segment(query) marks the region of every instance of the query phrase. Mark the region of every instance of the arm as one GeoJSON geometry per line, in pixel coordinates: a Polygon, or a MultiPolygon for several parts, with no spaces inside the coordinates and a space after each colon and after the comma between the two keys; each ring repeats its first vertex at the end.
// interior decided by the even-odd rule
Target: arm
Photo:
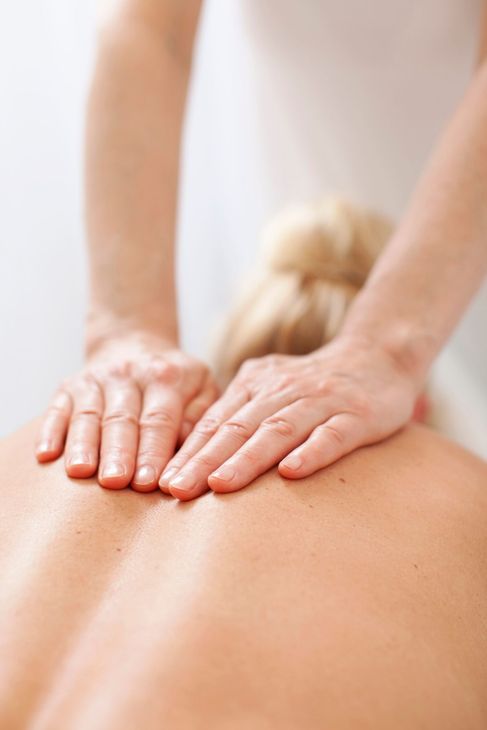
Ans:
{"type": "Polygon", "coordinates": [[[438,144],[414,195],[407,213],[365,286],[352,305],[343,329],[343,335],[378,338],[418,380],[424,378],[433,360],[446,341],[485,275],[487,267],[487,50],[483,41],[480,62],[465,96],[438,144]]]}
{"type": "Polygon", "coordinates": [[[220,400],[210,407],[162,475],[160,483],[180,499],[192,499],[210,487],[217,492],[236,491],[278,462],[280,472],[287,478],[304,478],[358,448],[385,438],[407,424],[432,361],[445,342],[487,272],[487,19],[483,27],[479,64],[465,96],[439,142],[414,195],[409,210],[365,286],[352,305],[340,335],[331,343],[307,356],[273,355],[246,361],[220,400]]]}
{"type": "Polygon", "coordinates": [[[90,353],[109,336],[115,336],[133,330],[151,333],[175,343],[178,335],[174,278],[174,242],[180,137],[190,66],[191,51],[200,5],[197,0],[182,3],[177,0],[117,0],[112,11],[106,13],[100,28],[98,57],[88,105],[86,140],[86,212],[91,284],[86,350],[90,353]]]}
{"type": "Polygon", "coordinates": [[[174,239],[180,139],[193,40],[200,6],[199,0],[114,0],[100,25],[98,56],[88,105],[86,143],[86,211],[90,272],[90,296],[86,335],[87,367],[63,383],[51,403],[40,430],[37,451],[38,461],[54,460],[64,451],[66,472],[73,477],[90,477],[98,470],[101,485],[120,489],[130,484],[142,491],[155,490],[161,469],[218,392],[205,364],[179,351],[174,276],[174,239]]]}

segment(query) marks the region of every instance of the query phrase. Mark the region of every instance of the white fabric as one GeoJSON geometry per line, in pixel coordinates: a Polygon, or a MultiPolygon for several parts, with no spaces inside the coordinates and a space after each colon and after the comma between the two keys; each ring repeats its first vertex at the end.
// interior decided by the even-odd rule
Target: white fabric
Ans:
{"type": "MultiPolygon", "coordinates": [[[[183,344],[189,351],[205,357],[209,333],[228,306],[241,277],[254,263],[261,225],[283,205],[334,191],[399,218],[437,137],[461,97],[472,70],[483,0],[370,0],[206,0],[201,21],[185,133],[178,252],[178,283],[183,344]]],[[[487,456],[487,286],[485,286],[438,362],[439,379],[450,391],[455,414],[447,432],[487,456]]]]}

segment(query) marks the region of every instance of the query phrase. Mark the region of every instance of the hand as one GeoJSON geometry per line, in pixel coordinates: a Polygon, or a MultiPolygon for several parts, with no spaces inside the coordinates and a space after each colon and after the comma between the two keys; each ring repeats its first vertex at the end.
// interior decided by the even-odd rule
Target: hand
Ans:
{"type": "Polygon", "coordinates": [[[411,418],[419,386],[388,351],[375,345],[338,338],[324,348],[305,356],[271,355],[246,361],[221,398],[208,409],[180,450],[169,462],[160,480],[160,487],[182,500],[191,499],[204,493],[209,487],[216,492],[233,492],[243,487],[276,464],[282,476],[292,479],[305,477],[328,465],[357,448],[383,439],[403,426],[411,418]]]}
{"type": "Polygon", "coordinates": [[[120,489],[131,483],[134,489],[146,492],[156,489],[161,472],[173,454],[178,443],[182,443],[210,404],[218,397],[218,389],[205,364],[183,353],[172,344],[150,338],[130,336],[103,343],[89,359],[84,369],[63,383],[53,398],[41,425],[36,452],[38,461],[45,462],[58,458],[64,450],[66,472],[70,477],[79,478],[91,477],[98,471],[98,482],[104,487],[120,489]]]}

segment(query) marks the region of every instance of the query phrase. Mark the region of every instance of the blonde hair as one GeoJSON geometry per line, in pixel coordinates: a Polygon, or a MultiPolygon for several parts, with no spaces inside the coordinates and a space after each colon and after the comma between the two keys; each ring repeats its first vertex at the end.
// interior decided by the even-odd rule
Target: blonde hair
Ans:
{"type": "Polygon", "coordinates": [[[246,281],[230,313],[214,334],[210,352],[217,379],[223,384],[228,383],[246,359],[273,353],[306,354],[329,342],[339,331],[350,303],[364,283],[375,261],[393,230],[391,222],[384,217],[334,196],[311,204],[301,204],[285,210],[266,226],[262,235],[262,243],[256,269],[246,281]]]}

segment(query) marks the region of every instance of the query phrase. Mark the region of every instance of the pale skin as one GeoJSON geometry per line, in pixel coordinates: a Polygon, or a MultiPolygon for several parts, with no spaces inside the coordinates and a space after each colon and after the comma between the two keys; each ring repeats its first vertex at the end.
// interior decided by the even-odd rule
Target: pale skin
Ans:
{"type": "Polygon", "coordinates": [[[37,422],[0,443],[0,573],[2,577],[0,691],[0,727],[12,730],[134,730],[280,729],[285,730],[484,730],[487,725],[487,531],[487,464],[420,426],[410,426],[382,443],[360,450],[303,480],[285,480],[275,468],[257,479],[244,491],[226,495],[209,494],[185,504],[164,495],[100,490],[95,480],[67,480],[62,461],[39,466],[30,458],[37,422]]]}
{"type": "Polygon", "coordinates": [[[487,85],[486,22],[482,29],[478,63],[465,95],[438,142],[398,229],[349,313],[341,334],[330,345],[307,356],[272,356],[246,363],[220,398],[210,374],[202,364],[177,352],[177,319],[174,296],[173,247],[179,140],[192,45],[200,4],[150,0],[128,0],[116,3],[103,33],[88,114],[87,161],[87,215],[91,262],[92,295],[88,325],[88,369],[62,386],[41,429],[37,454],[40,462],[58,457],[64,449],[68,475],[89,477],[98,470],[101,485],[113,488],[160,489],[182,500],[193,499],[209,489],[225,492],[239,490],[275,464],[286,478],[303,478],[363,445],[380,440],[407,424],[432,362],[448,338],[487,272],[487,85]],[[151,367],[154,360],[163,370],[176,358],[185,363],[172,370],[172,380],[151,367]],[[106,476],[108,466],[118,463],[120,475],[106,476]],[[145,483],[136,480],[141,469],[145,483]]]}
{"type": "Polygon", "coordinates": [[[178,346],[178,329],[174,284],[174,232],[179,142],[192,43],[199,10],[198,3],[162,2],[151,0],[128,0],[124,2],[103,3],[97,64],[88,104],[86,139],[86,210],[91,292],[86,335],[87,368],[64,382],[52,402],[38,436],[37,454],[39,461],[50,461],[64,452],[65,468],[70,477],[89,477],[97,472],[101,486],[120,489],[130,483],[140,492],[157,488],[160,473],[175,450],[219,392],[206,365],[182,352],[178,346]]]}

